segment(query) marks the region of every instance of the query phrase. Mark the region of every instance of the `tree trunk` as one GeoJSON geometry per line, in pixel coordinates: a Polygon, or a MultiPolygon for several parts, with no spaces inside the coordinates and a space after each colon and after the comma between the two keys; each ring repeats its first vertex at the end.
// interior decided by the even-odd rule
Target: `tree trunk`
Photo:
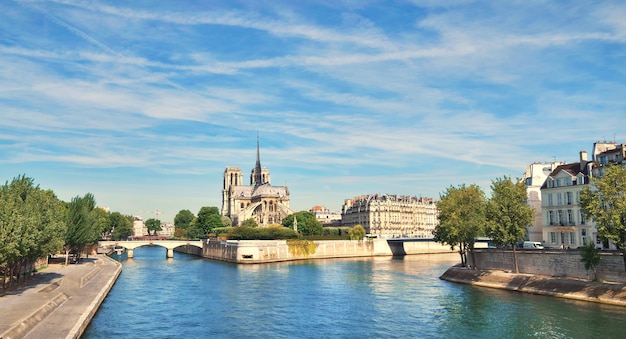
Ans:
{"type": "Polygon", "coordinates": [[[66,256],[65,265],[66,267],[69,263],[69,250],[70,249],[66,248],[66,256]]]}
{"type": "Polygon", "coordinates": [[[516,247],[514,242],[513,244],[513,251],[514,261],[515,269],[515,273],[519,273],[518,263],[517,256],[516,247]]]}
{"type": "Polygon", "coordinates": [[[626,250],[625,248],[622,252],[623,259],[625,271],[626,271],[626,250]]]}
{"type": "Polygon", "coordinates": [[[470,247],[470,252],[472,260],[473,266],[472,264],[472,269],[476,270],[477,268],[474,249],[473,243],[470,247]]]}

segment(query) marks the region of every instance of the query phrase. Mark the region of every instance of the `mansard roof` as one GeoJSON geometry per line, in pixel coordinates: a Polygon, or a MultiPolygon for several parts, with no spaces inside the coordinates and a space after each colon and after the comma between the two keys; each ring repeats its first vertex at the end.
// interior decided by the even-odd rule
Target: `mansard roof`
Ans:
{"type": "Polygon", "coordinates": [[[541,189],[548,188],[548,179],[554,179],[558,177],[568,176],[572,178],[578,177],[579,175],[583,175],[585,178],[585,184],[589,183],[588,179],[589,175],[589,165],[590,161],[584,161],[582,162],[577,162],[560,165],[555,168],[550,174],[541,187],[541,189]]]}

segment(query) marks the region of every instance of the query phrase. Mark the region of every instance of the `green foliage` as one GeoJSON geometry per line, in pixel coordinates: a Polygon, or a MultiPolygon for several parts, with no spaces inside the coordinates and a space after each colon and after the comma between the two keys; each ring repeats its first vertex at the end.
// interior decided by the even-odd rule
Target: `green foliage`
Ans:
{"type": "Polygon", "coordinates": [[[232,221],[229,217],[225,216],[222,216],[221,219],[223,228],[224,227],[231,227],[232,225],[232,221]]]}
{"type": "Polygon", "coordinates": [[[301,239],[292,239],[287,241],[288,248],[290,254],[294,256],[307,256],[316,252],[317,244],[313,241],[301,239]]]}
{"type": "Polygon", "coordinates": [[[203,238],[210,233],[212,229],[219,227],[223,227],[222,220],[217,207],[202,207],[198,213],[194,226],[194,235],[199,235],[201,234],[203,238]]]}
{"type": "Polygon", "coordinates": [[[258,224],[254,218],[248,218],[242,222],[241,227],[252,228],[258,227],[258,224]]]}
{"type": "Polygon", "coordinates": [[[492,196],[487,205],[486,213],[488,222],[487,225],[487,234],[496,245],[510,245],[514,247],[515,243],[523,241],[526,234],[526,227],[531,226],[534,218],[534,209],[527,204],[527,195],[525,183],[519,181],[515,183],[509,178],[505,176],[504,178],[498,178],[492,182],[492,196]]]}
{"type": "Polygon", "coordinates": [[[226,234],[229,239],[236,240],[264,240],[287,239],[293,239],[298,238],[299,235],[292,230],[281,226],[277,227],[266,227],[262,228],[256,227],[247,227],[242,226],[238,227],[232,227],[228,233],[226,234]]]}
{"type": "Polygon", "coordinates": [[[195,217],[191,211],[184,209],[185,210],[180,210],[177,214],[174,219],[175,231],[174,235],[178,238],[184,238],[188,237],[187,231],[190,229],[190,226],[195,217]]]}
{"type": "Polygon", "coordinates": [[[112,228],[110,218],[110,213],[105,210],[101,208],[95,208],[92,212],[94,219],[95,226],[99,231],[99,235],[100,239],[104,239],[111,235],[112,228]]]}
{"type": "Polygon", "coordinates": [[[151,232],[155,232],[152,235],[156,235],[157,235],[157,232],[162,230],[161,225],[161,221],[157,219],[151,218],[145,221],[145,223],[148,233],[148,235],[151,235],[151,233],[151,232]]]}
{"type": "Polygon", "coordinates": [[[96,205],[94,196],[89,192],[82,197],[77,196],[72,199],[69,205],[67,224],[67,231],[65,239],[65,243],[66,249],[76,254],[79,260],[81,255],[86,246],[96,243],[99,237],[100,231],[96,224],[96,220],[92,212],[96,205]]]}
{"type": "Polygon", "coordinates": [[[599,253],[600,251],[591,240],[583,246],[581,254],[582,258],[581,260],[584,264],[586,270],[593,270],[594,276],[594,280],[598,279],[597,278],[597,268],[601,261],[601,257],[599,253]]]}
{"type": "Polygon", "coordinates": [[[350,239],[351,240],[362,240],[365,236],[366,232],[362,225],[358,224],[352,228],[348,231],[350,239]]]}
{"type": "Polygon", "coordinates": [[[64,244],[66,210],[63,203],[49,190],[43,190],[34,184],[34,180],[23,175],[13,179],[11,183],[6,182],[0,189],[0,269],[9,279],[8,286],[3,282],[3,288],[10,286],[14,282],[13,275],[19,276],[20,272],[30,266],[39,258],[57,252],[64,244]]]}
{"type": "Polygon", "coordinates": [[[114,212],[110,214],[110,222],[112,230],[111,238],[114,240],[121,240],[126,239],[133,234],[133,224],[129,218],[125,216],[118,212],[114,212]]]}
{"type": "Polygon", "coordinates": [[[523,241],[526,234],[526,227],[531,226],[534,218],[534,209],[527,204],[527,195],[525,183],[519,180],[516,184],[509,178],[505,176],[504,178],[498,178],[492,182],[492,196],[487,205],[486,213],[488,222],[487,225],[487,234],[496,245],[509,245],[513,248],[514,256],[513,255],[516,272],[518,272],[517,253],[516,255],[515,242],[523,241]]]}
{"type": "Polygon", "coordinates": [[[623,252],[625,270],[626,268],[626,168],[616,165],[610,165],[603,168],[604,172],[602,176],[591,179],[591,188],[585,188],[581,193],[580,204],[585,214],[595,222],[598,232],[598,238],[611,240],[615,246],[623,252]]]}
{"type": "Polygon", "coordinates": [[[289,215],[282,221],[282,225],[293,230],[294,218],[295,216],[297,219],[297,231],[301,234],[305,236],[314,235],[323,235],[323,225],[316,218],[314,213],[307,211],[301,211],[293,214],[289,215]]]}
{"type": "Polygon", "coordinates": [[[435,241],[451,246],[451,248],[458,246],[462,265],[466,267],[467,261],[467,251],[473,251],[475,241],[479,236],[483,236],[485,231],[486,218],[485,213],[486,200],[483,192],[479,187],[473,184],[468,187],[464,184],[458,187],[450,187],[441,195],[437,206],[439,212],[438,217],[439,223],[436,227],[433,233],[435,241]]]}

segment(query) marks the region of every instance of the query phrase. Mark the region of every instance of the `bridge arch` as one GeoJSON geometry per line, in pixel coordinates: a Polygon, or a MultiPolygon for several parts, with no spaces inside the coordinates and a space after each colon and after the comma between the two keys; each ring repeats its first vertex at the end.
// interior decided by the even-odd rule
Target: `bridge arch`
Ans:
{"type": "Polygon", "coordinates": [[[100,241],[98,246],[105,247],[112,247],[119,246],[125,248],[127,252],[128,258],[132,258],[134,255],[134,249],[145,246],[159,246],[163,247],[167,250],[166,255],[167,258],[173,258],[174,249],[178,247],[189,245],[199,247],[197,248],[203,249],[202,240],[193,241],[175,240],[132,240],[128,241],[100,241]]]}

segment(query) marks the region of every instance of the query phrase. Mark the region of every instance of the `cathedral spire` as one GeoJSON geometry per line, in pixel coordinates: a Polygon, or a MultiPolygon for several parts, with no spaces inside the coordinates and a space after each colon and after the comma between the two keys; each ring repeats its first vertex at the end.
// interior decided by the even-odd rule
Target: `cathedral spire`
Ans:
{"type": "Polygon", "coordinates": [[[257,132],[257,151],[256,160],[254,180],[254,185],[255,187],[259,186],[263,184],[262,179],[262,169],[260,161],[260,154],[259,137],[257,132]]]}

